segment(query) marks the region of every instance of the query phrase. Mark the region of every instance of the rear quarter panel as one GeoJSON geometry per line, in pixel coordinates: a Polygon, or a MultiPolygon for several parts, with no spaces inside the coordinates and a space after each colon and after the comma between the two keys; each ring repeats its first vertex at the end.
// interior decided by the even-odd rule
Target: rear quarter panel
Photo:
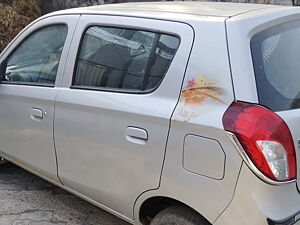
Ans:
{"type": "MultiPolygon", "coordinates": [[[[160,189],[147,192],[139,198],[136,205],[138,209],[144,200],[153,196],[166,196],[182,202],[196,210],[212,223],[213,223],[228,205],[232,199],[242,160],[228,138],[223,128],[222,121],[223,114],[234,99],[227,48],[225,24],[225,18],[210,18],[204,17],[189,23],[194,27],[195,33],[195,40],[183,84],[180,98],[172,117],[169,136],[161,180],[160,189]],[[220,151],[225,151],[220,154],[225,154],[224,176],[216,179],[189,171],[183,166],[184,140],[189,134],[214,140],[220,144],[220,151]]],[[[199,146],[199,150],[204,158],[200,160],[205,162],[205,156],[209,159],[210,150],[199,146]]],[[[197,163],[197,157],[193,163],[194,168],[197,163]]],[[[136,210],[136,216],[138,216],[138,210],[136,210]]]]}
{"type": "MultiPolygon", "coordinates": [[[[228,37],[228,46],[232,69],[232,76],[236,99],[240,101],[255,103],[259,103],[251,52],[250,43],[253,36],[259,32],[271,27],[300,19],[300,12],[299,8],[285,7],[278,7],[255,11],[228,19],[226,22],[228,37]]],[[[297,156],[298,174],[300,171],[299,165],[300,165],[299,149],[297,141],[300,137],[299,126],[299,109],[295,109],[293,110],[289,110],[277,112],[281,118],[283,118],[289,127],[293,138],[297,156]]],[[[284,77],[287,74],[283,74],[284,77]]],[[[298,180],[298,186],[300,181],[298,180]]]]}
{"type": "Polygon", "coordinates": [[[226,24],[228,39],[228,48],[232,72],[232,77],[235,95],[237,100],[255,103],[258,103],[258,99],[253,66],[252,61],[250,45],[251,38],[257,33],[267,28],[290,21],[300,19],[300,12],[298,8],[285,7],[280,7],[276,8],[270,8],[262,10],[258,10],[227,19],[226,24]]]}

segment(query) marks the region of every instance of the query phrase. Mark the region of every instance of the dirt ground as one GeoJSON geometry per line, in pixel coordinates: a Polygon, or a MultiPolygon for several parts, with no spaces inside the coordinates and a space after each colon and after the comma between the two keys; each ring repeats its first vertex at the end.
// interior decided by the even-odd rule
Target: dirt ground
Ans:
{"type": "Polygon", "coordinates": [[[73,195],[26,171],[9,163],[7,163],[0,166],[0,224],[3,225],[129,225],[129,224],[114,216],[73,195]]]}

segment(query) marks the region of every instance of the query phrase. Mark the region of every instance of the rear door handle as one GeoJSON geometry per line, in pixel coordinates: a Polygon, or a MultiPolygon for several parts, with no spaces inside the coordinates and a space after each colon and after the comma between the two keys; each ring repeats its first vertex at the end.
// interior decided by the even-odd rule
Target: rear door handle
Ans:
{"type": "Polygon", "coordinates": [[[36,108],[32,108],[31,111],[31,115],[32,119],[41,119],[39,120],[43,119],[43,111],[40,109],[36,108]]]}
{"type": "Polygon", "coordinates": [[[127,126],[126,133],[126,139],[131,142],[138,144],[145,144],[147,142],[148,138],[148,132],[144,129],[136,127],[130,127],[132,126],[128,127],[127,126]]]}

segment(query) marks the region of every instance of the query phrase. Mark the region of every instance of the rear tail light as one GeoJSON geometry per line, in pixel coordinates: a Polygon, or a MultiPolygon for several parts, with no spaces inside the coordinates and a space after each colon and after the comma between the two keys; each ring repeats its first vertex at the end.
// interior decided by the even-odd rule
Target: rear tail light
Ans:
{"type": "Polygon", "coordinates": [[[275,181],[288,181],[296,178],[296,163],[295,150],[292,137],[289,129],[287,125],[278,115],[264,107],[258,105],[240,102],[234,102],[226,111],[223,117],[223,123],[225,130],[233,133],[238,139],[245,151],[248,157],[261,173],[262,173],[267,177],[275,181]]]}

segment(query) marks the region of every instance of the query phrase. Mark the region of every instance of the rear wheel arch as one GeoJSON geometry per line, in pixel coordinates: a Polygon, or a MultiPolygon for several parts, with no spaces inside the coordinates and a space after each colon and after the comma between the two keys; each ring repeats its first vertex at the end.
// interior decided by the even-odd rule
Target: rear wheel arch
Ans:
{"type": "Polygon", "coordinates": [[[139,211],[139,222],[144,225],[150,225],[152,219],[156,216],[161,212],[171,207],[179,207],[186,210],[198,215],[206,224],[211,224],[206,220],[207,219],[198,212],[189,206],[182,202],[178,200],[172,198],[161,196],[157,196],[155,197],[151,197],[147,199],[142,203],[140,208],[139,211]]]}

